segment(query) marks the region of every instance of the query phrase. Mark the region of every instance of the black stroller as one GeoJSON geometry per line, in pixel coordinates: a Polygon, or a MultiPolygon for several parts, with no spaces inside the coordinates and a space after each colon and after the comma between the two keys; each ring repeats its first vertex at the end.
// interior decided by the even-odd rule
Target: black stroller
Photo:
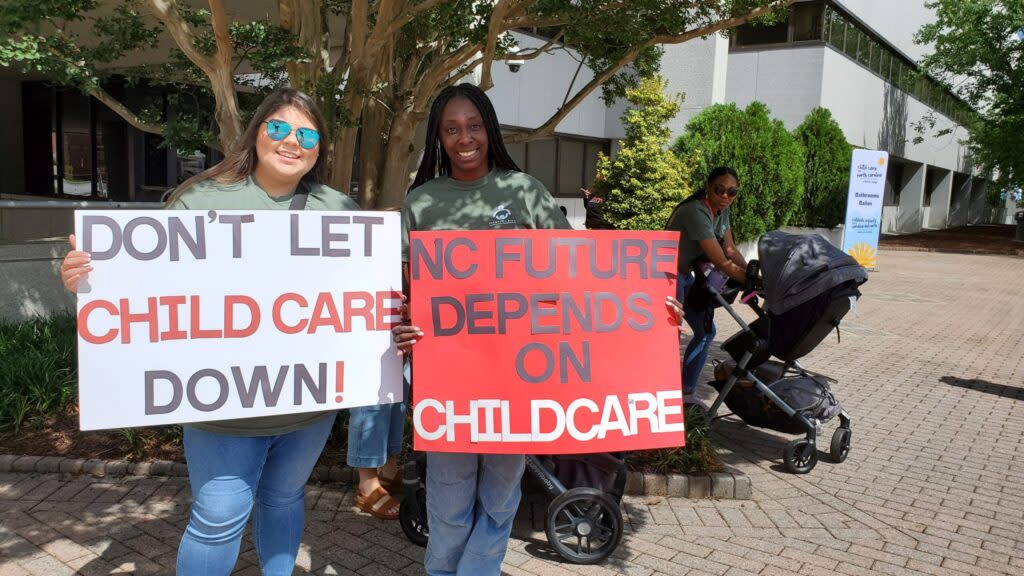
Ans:
{"type": "MultiPolygon", "coordinates": [[[[607,558],[618,546],[623,534],[623,519],[619,504],[624,491],[626,475],[624,460],[618,454],[588,454],[555,456],[526,456],[526,477],[532,480],[550,499],[545,520],[545,529],[549,545],[565,560],[578,564],[595,564],[607,558]]],[[[403,471],[403,497],[399,512],[400,525],[406,536],[416,545],[426,546],[428,535],[425,479],[426,469],[426,454],[418,453],[405,464],[403,471]]]]}
{"type": "MultiPolygon", "coordinates": [[[[739,288],[727,287],[720,292],[707,285],[713,299],[733,317],[742,329],[722,343],[722,348],[732,357],[733,363],[716,366],[716,376],[711,385],[720,392],[709,411],[712,420],[723,403],[747,424],[806,437],[787,442],[783,452],[784,467],[792,473],[803,474],[813,469],[818,459],[816,440],[823,423],[838,415],[841,425],[832,436],[830,458],[838,463],[846,459],[852,443],[851,420],[830,390],[827,378],[804,369],[797,360],[811,352],[840,322],[861,295],[857,287],[867,281],[867,272],[851,257],[818,235],[795,235],[772,231],[761,238],[758,245],[759,263],[763,283],[764,309],[759,306],[756,297],[746,301],[759,317],[748,326],[729,304],[739,288]]],[[[758,263],[752,263],[747,276],[757,276],[758,263]]]]}

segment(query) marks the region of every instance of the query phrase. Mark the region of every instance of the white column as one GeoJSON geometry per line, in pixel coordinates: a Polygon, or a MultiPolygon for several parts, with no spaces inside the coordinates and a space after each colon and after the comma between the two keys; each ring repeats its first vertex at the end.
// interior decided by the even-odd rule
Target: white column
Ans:
{"type": "Polygon", "coordinates": [[[991,223],[992,211],[987,202],[986,196],[987,182],[982,178],[974,178],[971,191],[971,198],[968,215],[968,225],[981,224],[987,224],[991,223]]]}
{"type": "Polygon", "coordinates": [[[948,227],[966,226],[968,222],[968,211],[970,203],[973,178],[966,174],[956,173],[955,175],[948,220],[948,227]]]}
{"type": "Polygon", "coordinates": [[[945,171],[945,175],[937,182],[934,189],[931,194],[931,198],[929,216],[929,221],[925,223],[928,228],[937,229],[943,229],[948,227],[949,216],[953,187],[953,171],[945,171]]]}
{"type": "Polygon", "coordinates": [[[920,231],[922,227],[922,211],[927,165],[923,164],[915,165],[907,162],[904,169],[904,181],[900,193],[899,213],[897,223],[897,233],[912,233],[920,231]]]}

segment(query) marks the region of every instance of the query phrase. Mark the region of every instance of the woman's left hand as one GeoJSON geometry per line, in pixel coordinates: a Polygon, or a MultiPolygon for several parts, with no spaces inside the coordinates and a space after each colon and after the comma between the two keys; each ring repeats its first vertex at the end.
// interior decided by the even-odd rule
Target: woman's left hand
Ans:
{"type": "Polygon", "coordinates": [[[402,294],[402,304],[400,308],[400,312],[403,322],[397,325],[392,328],[393,339],[398,349],[398,355],[403,356],[412,352],[412,347],[424,334],[418,327],[408,324],[410,318],[408,300],[406,296],[402,294]]]}
{"type": "Polygon", "coordinates": [[[674,296],[668,296],[666,299],[666,307],[675,315],[678,325],[678,330],[682,333],[684,330],[684,326],[683,319],[685,315],[682,306],[674,296]]]}

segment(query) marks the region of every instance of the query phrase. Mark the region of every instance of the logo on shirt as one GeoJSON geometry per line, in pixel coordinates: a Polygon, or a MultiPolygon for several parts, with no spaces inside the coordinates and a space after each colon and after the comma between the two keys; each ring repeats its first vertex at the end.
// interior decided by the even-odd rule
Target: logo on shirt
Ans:
{"type": "Polygon", "coordinates": [[[510,210],[503,205],[499,205],[492,215],[492,217],[488,224],[493,227],[516,224],[516,221],[510,210]]]}

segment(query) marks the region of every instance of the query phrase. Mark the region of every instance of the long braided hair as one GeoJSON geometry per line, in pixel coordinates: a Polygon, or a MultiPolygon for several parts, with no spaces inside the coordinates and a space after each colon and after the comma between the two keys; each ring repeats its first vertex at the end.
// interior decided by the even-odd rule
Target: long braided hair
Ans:
{"type": "Polygon", "coordinates": [[[434,100],[428,119],[424,153],[410,191],[437,177],[449,175],[451,171],[451,161],[440,140],[439,127],[442,112],[449,102],[457,97],[469,100],[481,114],[488,141],[488,168],[499,168],[511,171],[521,171],[509,154],[503,142],[499,123],[491,101],[481,89],[469,82],[444,88],[434,100]]]}

